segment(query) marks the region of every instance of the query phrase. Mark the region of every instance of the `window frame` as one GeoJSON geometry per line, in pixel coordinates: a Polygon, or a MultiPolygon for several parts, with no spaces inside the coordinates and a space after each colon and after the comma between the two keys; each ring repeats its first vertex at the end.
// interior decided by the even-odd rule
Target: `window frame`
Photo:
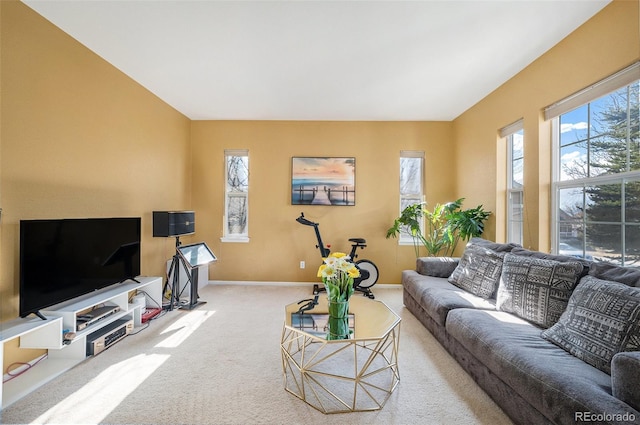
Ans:
{"type": "Polygon", "coordinates": [[[522,160],[523,164],[522,168],[524,173],[524,124],[523,119],[520,119],[515,122],[507,126],[500,130],[500,137],[506,139],[507,153],[507,171],[506,176],[507,180],[506,189],[506,241],[521,244],[522,246],[524,238],[524,174],[523,179],[522,186],[517,189],[514,185],[514,164],[516,159],[522,160]],[[513,153],[514,136],[518,133],[522,138],[522,157],[518,158],[514,158],[513,153]],[[521,201],[520,208],[520,220],[514,219],[514,195],[519,195],[521,201]],[[514,236],[516,223],[519,223],[519,233],[516,239],[514,236]]]}
{"type": "MultiPolygon", "coordinates": [[[[425,203],[425,151],[404,150],[400,151],[399,162],[399,214],[406,206],[418,203],[425,203]],[[403,193],[402,186],[402,174],[403,170],[402,163],[403,158],[416,158],[420,159],[420,174],[419,178],[420,186],[420,193],[403,193]]],[[[401,230],[398,239],[398,245],[414,245],[415,243],[414,238],[407,232],[401,230]]],[[[424,229],[424,216],[422,216],[420,220],[420,229],[424,229]]]]}
{"type": "Polygon", "coordinates": [[[222,218],[223,230],[222,242],[248,243],[250,241],[249,234],[249,202],[250,180],[250,166],[249,153],[248,149],[225,149],[224,154],[224,178],[223,182],[224,186],[224,213],[222,218]],[[246,158],[246,191],[235,190],[228,184],[229,178],[229,162],[231,157],[241,157],[246,158]],[[230,204],[232,199],[244,199],[245,207],[245,218],[244,231],[232,234],[228,217],[230,204]]]}
{"type": "MultiPolygon", "coordinates": [[[[561,252],[560,245],[562,237],[560,233],[565,222],[561,221],[560,212],[561,192],[565,190],[576,189],[582,192],[582,208],[586,207],[587,197],[587,188],[596,186],[611,185],[620,185],[620,221],[589,220],[588,214],[583,213],[581,218],[572,222],[583,228],[581,246],[583,256],[591,259],[591,254],[587,247],[587,228],[594,225],[608,225],[619,226],[620,232],[620,251],[613,254],[619,255],[620,260],[615,262],[625,266],[628,260],[626,231],[628,226],[640,227],[639,223],[626,221],[625,213],[626,207],[626,185],[630,182],[640,182],[640,170],[630,170],[628,161],[626,171],[562,180],[561,147],[561,120],[562,116],[583,107],[587,106],[587,135],[585,141],[587,150],[600,134],[591,135],[591,105],[621,89],[633,85],[640,84],[640,62],[637,63],[567,98],[552,105],[545,110],[545,117],[551,120],[552,143],[551,234],[552,251],[557,254],[561,252]]],[[[630,137],[629,126],[636,123],[630,121],[631,113],[629,99],[627,105],[627,157],[630,149],[630,137]]]]}

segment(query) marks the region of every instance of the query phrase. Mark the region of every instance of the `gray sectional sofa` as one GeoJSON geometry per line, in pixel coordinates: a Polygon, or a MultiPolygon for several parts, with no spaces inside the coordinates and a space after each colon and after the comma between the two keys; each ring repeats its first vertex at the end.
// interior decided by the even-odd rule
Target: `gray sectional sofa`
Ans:
{"type": "Polygon", "coordinates": [[[402,277],[404,304],[516,424],[572,424],[581,423],[640,424],[640,270],[527,250],[512,244],[499,244],[474,237],[468,244],[461,258],[419,257],[416,270],[404,270],[402,277]]]}

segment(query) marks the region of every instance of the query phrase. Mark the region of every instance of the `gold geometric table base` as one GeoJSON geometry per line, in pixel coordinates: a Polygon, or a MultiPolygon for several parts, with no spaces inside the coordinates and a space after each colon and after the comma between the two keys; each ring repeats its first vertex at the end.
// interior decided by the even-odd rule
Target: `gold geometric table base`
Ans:
{"type": "Polygon", "coordinates": [[[340,340],[325,340],[288,326],[284,326],[281,341],[282,363],[285,389],[321,412],[326,413],[341,413],[359,411],[369,411],[381,409],[399,383],[398,356],[400,325],[399,320],[387,334],[380,338],[340,340]]]}

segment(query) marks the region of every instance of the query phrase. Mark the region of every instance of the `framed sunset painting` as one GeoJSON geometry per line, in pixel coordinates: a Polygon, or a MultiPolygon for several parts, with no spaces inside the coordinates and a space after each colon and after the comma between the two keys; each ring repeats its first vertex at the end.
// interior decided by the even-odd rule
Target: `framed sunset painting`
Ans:
{"type": "Polygon", "coordinates": [[[292,157],[291,205],[315,205],[338,206],[350,206],[355,205],[355,157],[292,157]]]}

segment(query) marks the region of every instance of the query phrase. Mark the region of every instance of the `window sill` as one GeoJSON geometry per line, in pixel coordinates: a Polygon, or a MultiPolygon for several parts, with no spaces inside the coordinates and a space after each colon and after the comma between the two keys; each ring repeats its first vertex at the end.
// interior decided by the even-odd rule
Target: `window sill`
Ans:
{"type": "Polygon", "coordinates": [[[228,243],[248,243],[251,239],[247,236],[228,236],[220,238],[221,242],[228,243]]]}
{"type": "Polygon", "coordinates": [[[399,239],[398,241],[398,245],[405,246],[411,246],[415,245],[415,242],[412,240],[407,240],[399,239]]]}

